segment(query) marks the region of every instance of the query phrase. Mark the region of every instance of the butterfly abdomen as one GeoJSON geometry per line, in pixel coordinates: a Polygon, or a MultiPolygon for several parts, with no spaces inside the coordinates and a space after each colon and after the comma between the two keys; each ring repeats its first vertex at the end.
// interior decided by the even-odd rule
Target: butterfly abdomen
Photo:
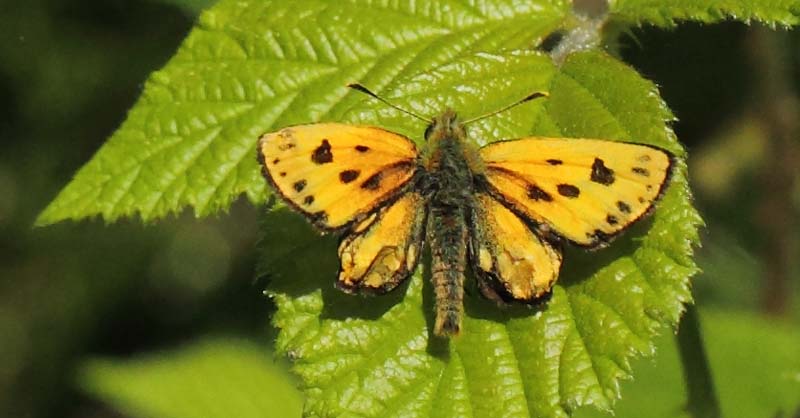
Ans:
{"type": "Polygon", "coordinates": [[[435,295],[435,318],[434,331],[436,335],[456,335],[460,332],[463,307],[464,267],[466,262],[467,228],[464,210],[460,208],[438,207],[433,205],[430,212],[430,220],[427,228],[429,241],[431,246],[431,263],[432,279],[435,295]]]}
{"type": "Polygon", "coordinates": [[[457,335],[460,331],[463,314],[464,273],[466,262],[468,233],[467,214],[473,192],[472,175],[463,154],[460,137],[452,131],[445,131],[441,136],[433,138],[434,149],[426,169],[431,191],[429,203],[430,216],[427,228],[428,238],[431,246],[432,266],[432,280],[436,299],[434,333],[443,336],[457,335]]]}

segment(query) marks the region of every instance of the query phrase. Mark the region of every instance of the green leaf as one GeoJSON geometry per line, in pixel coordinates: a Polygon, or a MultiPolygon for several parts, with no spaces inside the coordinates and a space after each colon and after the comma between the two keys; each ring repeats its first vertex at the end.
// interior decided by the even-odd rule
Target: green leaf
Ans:
{"type": "Polygon", "coordinates": [[[293,0],[255,1],[224,0],[200,16],[199,23],[164,69],[154,72],[145,84],[144,92],[119,129],[40,215],[38,225],[99,215],[107,221],[138,214],[146,222],[191,206],[200,217],[228,207],[232,200],[244,193],[254,202],[263,202],[266,189],[255,160],[255,139],[263,133],[290,124],[329,120],[341,121],[343,112],[365,97],[344,87],[348,82],[360,82],[377,91],[385,91],[394,81],[474,52],[531,47],[563,22],[570,4],[565,0],[479,0],[467,3],[456,0],[429,0],[420,2],[293,0]]]}
{"type": "Polygon", "coordinates": [[[724,20],[737,20],[746,22],[757,21],[773,25],[791,26],[800,23],[800,3],[796,0],[672,0],[668,1],[658,0],[617,0],[611,2],[611,18],[639,24],[647,23],[659,26],[674,26],[679,20],[692,20],[709,23],[724,20]]]}
{"type": "MultiPolygon", "coordinates": [[[[701,219],[692,207],[685,177],[685,166],[681,163],[653,218],[636,226],[607,250],[590,253],[568,250],[561,276],[545,309],[538,311],[517,307],[501,309],[470,292],[465,302],[467,315],[462,336],[449,340],[431,337],[432,290],[424,268],[412,277],[408,286],[382,297],[362,298],[341,294],[332,285],[337,267],[334,238],[317,238],[300,216],[282,211],[273,212],[264,220],[264,270],[271,273],[269,292],[279,308],[273,320],[280,331],[276,347],[294,361],[293,371],[301,377],[306,397],[306,416],[566,417],[583,404],[609,411],[619,394],[620,379],[631,376],[630,358],[653,353],[653,339],[663,327],[676,324],[684,303],[690,301],[688,278],[698,271],[690,256],[701,219]]],[[[536,101],[470,126],[470,137],[481,143],[531,134],[604,138],[653,144],[684,155],[667,123],[672,117],[653,85],[622,63],[600,52],[573,54],[559,69],[545,56],[536,53],[480,54],[460,58],[420,75],[398,81],[391,100],[426,115],[450,105],[466,116],[476,115],[543,87],[551,93],[548,99],[536,101]],[[479,99],[466,92],[480,91],[479,99]]],[[[368,102],[369,109],[357,108],[345,115],[347,120],[379,125],[420,138],[422,125],[382,105],[368,102]]]]}
{"type": "Polygon", "coordinates": [[[126,361],[105,359],[89,360],[82,368],[79,380],[84,390],[131,417],[164,418],[248,418],[291,417],[300,415],[302,402],[300,395],[289,381],[288,376],[275,365],[268,351],[250,342],[233,339],[208,339],[176,351],[153,354],[146,357],[126,361]]]}

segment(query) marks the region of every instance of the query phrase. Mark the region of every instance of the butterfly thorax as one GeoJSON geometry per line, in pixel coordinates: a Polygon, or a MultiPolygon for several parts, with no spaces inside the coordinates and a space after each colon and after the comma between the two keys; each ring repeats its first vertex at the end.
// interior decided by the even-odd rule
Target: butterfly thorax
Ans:
{"type": "Polygon", "coordinates": [[[429,192],[432,206],[449,207],[463,207],[472,194],[472,180],[473,176],[470,161],[474,150],[465,143],[466,131],[464,125],[460,123],[456,114],[451,110],[447,110],[440,116],[435,118],[426,130],[425,137],[428,144],[428,152],[424,159],[424,167],[427,175],[426,188],[429,192]]]}

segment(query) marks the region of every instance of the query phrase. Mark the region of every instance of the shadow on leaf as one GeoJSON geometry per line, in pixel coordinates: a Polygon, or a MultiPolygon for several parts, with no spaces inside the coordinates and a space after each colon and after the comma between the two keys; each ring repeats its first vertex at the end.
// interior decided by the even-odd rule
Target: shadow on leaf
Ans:
{"type": "Polygon", "coordinates": [[[625,232],[612,241],[609,247],[595,250],[586,250],[570,245],[564,245],[562,269],[557,283],[566,289],[581,284],[622,257],[630,257],[640,248],[642,239],[649,231],[652,224],[652,218],[636,223],[625,232]]]}
{"type": "Polygon", "coordinates": [[[428,334],[426,351],[430,355],[446,361],[449,357],[450,353],[450,339],[446,337],[439,337],[434,334],[435,314],[435,294],[433,286],[431,266],[431,254],[426,244],[426,249],[424,252],[421,263],[422,281],[422,305],[423,315],[425,319],[428,334]]]}
{"type": "Polygon", "coordinates": [[[379,318],[395,305],[402,300],[408,287],[406,282],[386,295],[376,296],[348,295],[334,287],[339,266],[336,248],[338,240],[336,234],[319,235],[300,215],[287,210],[275,210],[264,216],[261,223],[262,239],[259,245],[261,256],[260,274],[267,278],[267,292],[274,294],[279,293],[295,298],[320,290],[324,306],[321,319],[335,319],[340,320],[351,318],[374,320],[379,318]]]}

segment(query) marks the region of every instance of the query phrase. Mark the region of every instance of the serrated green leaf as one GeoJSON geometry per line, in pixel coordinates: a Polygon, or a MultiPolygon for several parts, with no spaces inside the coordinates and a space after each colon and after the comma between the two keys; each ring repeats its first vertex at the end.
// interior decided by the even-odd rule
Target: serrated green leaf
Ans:
{"type": "MultiPolygon", "coordinates": [[[[609,411],[619,394],[619,381],[631,375],[630,358],[653,353],[653,339],[663,326],[676,324],[685,303],[691,300],[687,280],[698,270],[690,257],[701,219],[691,205],[684,165],[680,163],[671,184],[652,219],[640,224],[607,250],[590,253],[567,251],[562,275],[546,308],[540,312],[518,307],[501,309],[471,293],[465,301],[467,315],[462,335],[449,341],[431,337],[432,293],[425,271],[418,271],[407,285],[384,297],[358,298],[334,290],[332,285],[337,267],[334,238],[317,238],[300,216],[280,210],[269,215],[263,228],[265,269],[272,274],[269,292],[279,308],[273,320],[280,331],[276,347],[294,360],[293,370],[301,377],[307,397],[306,416],[567,417],[578,406],[591,405],[609,411]]],[[[470,137],[480,143],[530,134],[609,138],[657,145],[684,155],[667,123],[673,117],[658,96],[656,88],[625,65],[605,54],[595,52],[572,55],[559,69],[545,56],[536,53],[480,54],[461,58],[420,75],[397,81],[392,101],[426,115],[450,105],[469,117],[543,87],[551,93],[549,99],[536,101],[470,126],[470,137]],[[479,99],[462,92],[480,91],[479,99]]],[[[379,104],[369,103],[344,115],[349,120],[378,125],[419,138],[423,128],[421,124],[379,104]]]]}
{"type": "Polygon", "coordinates": [[[756,21],[772,25],[792,26],[800,23],[800,3],[796,0],[672,0],[668,1],[658,0],[616,0],[611,2],[611,10],[612,18],[639,24],[650,24],[660,26],[674,26],[678,20],[693,20],[708,23],[726,20],[735,20],[747,22],[756,21]]]}
{"type": "Polygon", "coordinates": [[[98,215],[110,222],[122,216],[138,215],[145,221],[159,218],[191,205],[199,217],[226,207],[243,192],[254,202],[264,201],[265,189],[254,156],[256,138],[263,133],[286,125],[324,120],[342,121],[342,114],[364,98],[344,87],[348,82],[360,82],[377,91],[384,91],[396,81],[479,50],[489,52],[532,46],[562,23],[570,6],[566,0],[478,0],[467,2],[456,0],[428,0],[419,2],[294,0],[254,1],[224,0],[200,16],[199,23],[164,69],[153,73],[145,85],[144,92],[119,129],[40,215],[37,225],[98,215]]]}
{"type": "Polygon", "coordinates": [[[302,402],[300,395],[289,381],[288,376],[275,365],[268,351],[252,343],[243,340],[225,339],[208,339],[176,351],[154,354],[142,358],[125,361],[105,359],[91,360],[82,367],[79,381],[84,390],[131,417],[154,418],[248,418],[291,417],[300,415],[302,402]]]}

